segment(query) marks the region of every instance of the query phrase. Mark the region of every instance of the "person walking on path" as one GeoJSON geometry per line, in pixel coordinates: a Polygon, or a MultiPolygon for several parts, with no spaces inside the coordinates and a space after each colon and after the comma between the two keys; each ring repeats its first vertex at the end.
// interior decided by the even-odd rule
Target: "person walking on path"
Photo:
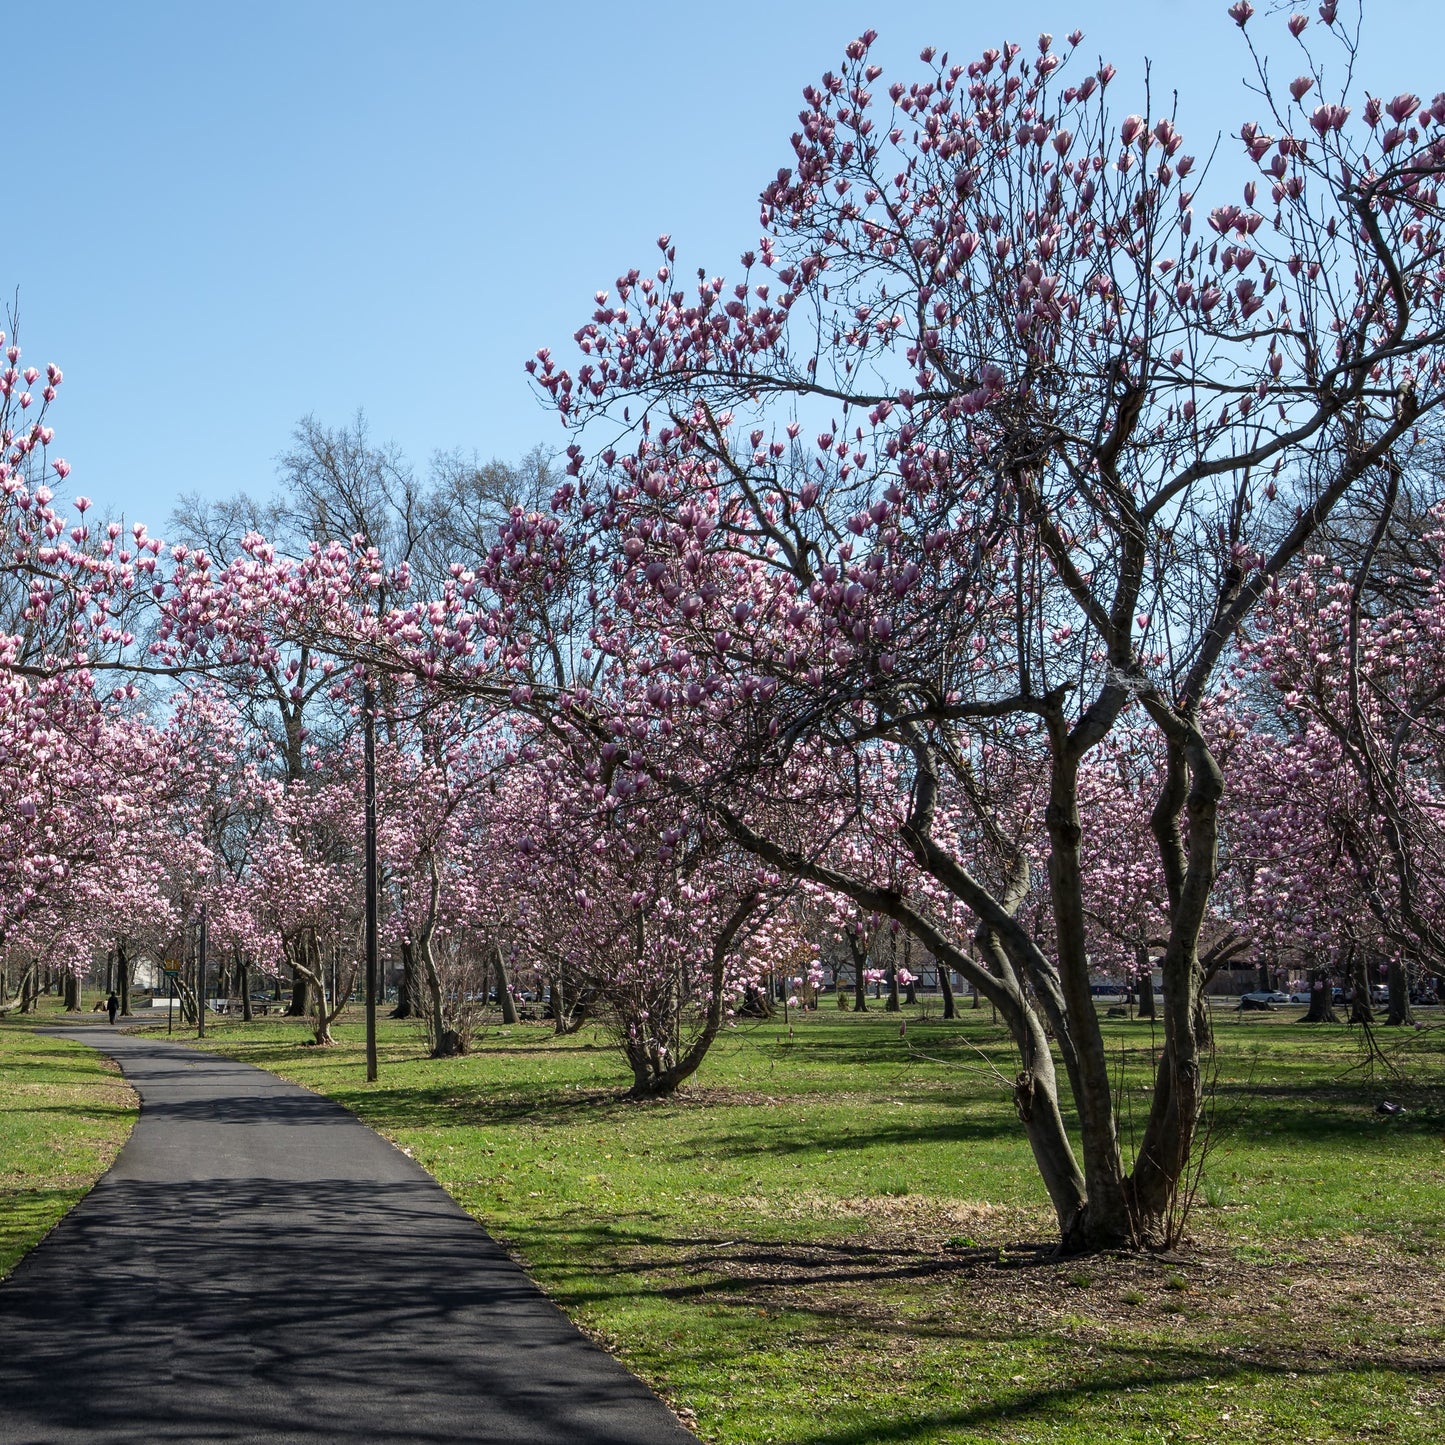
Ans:
{"type": "Polygon", "coordinates": [[[106,1006],[110,1024],[114,1025],[118,1014],[120,1005],[118,997],[113,990],[107,999],[106,1006]]]}

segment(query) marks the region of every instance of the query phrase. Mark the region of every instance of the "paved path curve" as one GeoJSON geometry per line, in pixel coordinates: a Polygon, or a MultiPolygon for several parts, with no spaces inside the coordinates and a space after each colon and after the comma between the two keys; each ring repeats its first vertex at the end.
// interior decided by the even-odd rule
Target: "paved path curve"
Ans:
{"type": "Polygon", "coordinates": [[[0,1288],[0,1442],[9,1445],[120,1445],[124,1442],[285,1442],[524,1442],[528,1445],[684,1445],[695,1440],[643,1384],[580,1334],[490,1238],[417,1165],[339,1106],[249,1065],[106,1029],[76,1029],[74,1037],[114,1055],[142,1099],[142,1115],[113,1168],[0,1288]]]}

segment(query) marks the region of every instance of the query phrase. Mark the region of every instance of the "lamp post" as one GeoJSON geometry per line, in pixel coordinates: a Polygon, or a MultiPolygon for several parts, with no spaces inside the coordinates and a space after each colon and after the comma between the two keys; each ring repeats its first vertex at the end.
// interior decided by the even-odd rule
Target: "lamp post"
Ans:
{"type": "Polygon", "coordinates": [[[377,1080],[376,1006],[377,978],[379,970],[376,790],[375,769],[375,694],[371,678],[368,672],[363,678],[365,857],[365,952],[366,1079],[369,1083],[377,1080]]]}
{"type": "Polygon", "coordinates": [[[197,942],[197,1012],[198,1038],[205,1038],[206,975],[207,969],[207,920],[206,903],[202,902],[200,909],[197,942]]]}

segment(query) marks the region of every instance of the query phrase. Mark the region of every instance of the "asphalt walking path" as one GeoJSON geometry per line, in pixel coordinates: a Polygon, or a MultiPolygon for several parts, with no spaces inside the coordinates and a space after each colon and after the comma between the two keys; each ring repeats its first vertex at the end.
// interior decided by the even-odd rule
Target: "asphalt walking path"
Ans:
{"type": "Polygon", "coordinates": [[[140,1119],[112,1169],[0,1287],[0,1441],[5,1445],[123,1445],[162,1442],[520,1442],[530,1445],[683,1445],[696,1440],[637,1378],[579,1333],[493,1241],[421,1168],[339,1106],[249,1065],[101,1027],[75,1030],[72,1036],[114,1056],[142,1100],[140,1119]]]}

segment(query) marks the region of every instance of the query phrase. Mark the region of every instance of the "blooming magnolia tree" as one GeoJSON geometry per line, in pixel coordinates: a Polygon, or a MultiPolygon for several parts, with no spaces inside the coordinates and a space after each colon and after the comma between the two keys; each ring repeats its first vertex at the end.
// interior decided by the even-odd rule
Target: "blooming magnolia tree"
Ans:
{"type": "MultiPolygon", "coordinates": [[[[400,694],[401,706],[410,712],[391,729],[393,735],[378,757],[379,841],[400,900],[396,921],[403,954],[418,960],[429,1038],[438,1057],[464,1051],[499,960],[506,906],[499,892],[514,853],[513,823],[498,806],[498,779],[507,759],[507,741],[488,715],[453,703],[437,703],[411,687],[400,694]]],[[[500,1003],[507,988],[504,963],[498,983],[500,1003]]]]}
{"type": "Polygon", "coordinates": [[[1353,942],[1391,959],[1389,1021],[1402,1024],[1410,1018],[1406,962],[1426,973],[1445,976],[1445,938],[1440,925],[1445,888],[1440,866],[1445,824],[1445,759],[1439,738],[1445,687],[1445,537],[1435,530],[1424,540],[1435,565],[1413,569],[1410,589],[1383,588],[1384,606],[1367,597],[1368,566],[1346,567],[1315,553],[1295,575],[1270,592],[1246,651],[1262,686],[1266,712],[1256,759],[1259,803],[1291,796],[1311,800],[1294,821],[1296,836],[1314,837],[1319,870],[1335,875],[1332,887],[1305,886],[1305,899],[1354,902],[1353,942]]]}
{"type": "MultiPolygon", "coordinates": [[[[97,700],[85,671],[40,679],[0,673],[0,787],[9,804],[0,818],[0,942],[22,983],[36,961],[48,956],[62,972],[83,971],[98,949],[103,954],[117,936],[115,898],[125,897],[130,918],[150,922],[165,906],[156,889],[160,866],[151,835],[167,812],[171,756],[162,732],[113,702],[97,700]]],[[[19,998],[0,998],[0,1013],[15,1005],[19,998]]]]}
{"type": "Polygon", "coordinates": [[[559,1021],[582,1004],[608,1029],[633,1072],[635,1096],[670,1094],[695,1072],[740,998],[758,987],[762,962],[787,929],[768,907],[778,901],[779,876],[723,839],[679,799],[634,782],[625,752],[612,742],[594,750],[586,726],[571,724],[524,745],[522,762],[503,790],[516,855],[510,888],[515,914],[509,934],[521,965],[550,988],[559,1021]]]}
{"type": "Polygon", "coordinates": [[[0,818],[0,946],[10,958],[48,954],[64,971],[83,971],[93,953],[115,940],[115,898],[126,897],[132,917],[147,921],[165,906],[153,887],[156,871],[146,837],[169,785],[168,747],[159,730],[146,722],[125,673],[117,686],[105,680],[122,661],[129,672],[147,665],[134,654],[134,625],[149,596],[146,585],[161,546],[138,527],[128,541],[119,523],[92,529],[89,499],[77,496],[72,506],[57,503],[51,487],[69,478],[69,463],[51,455],[50,409],[64,379],[59,367],[25,365],[17,342],[0,335],[4,365],[0,369],[0,741],[0,785],[9,804],[0,818]]]}
{"type": "MultiPolygon", "coordinates": [[[[769,863],[897,920],[995,1002],[1020,1048],[1017,1104],[1069,1248],[1097,1248],[1164,1239],[1201,1108],[1200,939],[1211,908],[1225,779],[1202,718],[1237,631],[1338,505],[1412,444],[1445,396],[1445,291],[1437,184],[1445,159],[1445,99],[1353,97],[1333,90],[1322,54],[1348,47],[1333,3],[1278,23],[1300,75],[1280,93],[1261,62],[1257,113],[1237,133],[1251,179],[1214,196],[1169,115],[1113,110],[1114,69],[1080,67],[1077,35],[952,63],[925,50],[917,78],[890,81],[870,58],[871,33],[849,46],[843,65],[807,89],[792,161],[762,192],[763,235],[736,279],[683,282],[670,238],[655,269],[623,274],[575,336],[584,358],[574,371],[541,352],[530,369],[576,437],[557,511],[613,568],[592,633],[643,690],[629,698],[640,722],[669,734],[660,767],[739,844],[769,863]],[[1161,764],[1149,822],[1162,880],[1163,1050],[1139,1151],[1125,1160],[1090,985],[1084,877],[1097,844],[1080,811],[1080,769],[1124,718],[1157,731],[1161,764]],[[783,826],[774,799],[797,797],[799,748],[824,746],[840,777],[890,766],[900,780],[895,837],[915,871],[888,888],[849,869],[800,815],[783,826]],[[977,781],[982,746],[1011,751],[1039,781],[1046,845],[1047,949],[1019,917],[1031,887],[1027,854],[998,831],[998,802],[977,781]],[[987,945],[979,963],[934,905],[944,895],[977,921],[987,945]],[[1080,1121],[1079,1153],[1064,1130],[1056,1057],[1080,1121]],[[696,739],[687,768],[668,757],[696,739]]],[[[511,542],[544,577],[557,532],[523,527],[511,542]]],[[[1252,51],[1251,5],[1230,9],[1252,51]]]]}

